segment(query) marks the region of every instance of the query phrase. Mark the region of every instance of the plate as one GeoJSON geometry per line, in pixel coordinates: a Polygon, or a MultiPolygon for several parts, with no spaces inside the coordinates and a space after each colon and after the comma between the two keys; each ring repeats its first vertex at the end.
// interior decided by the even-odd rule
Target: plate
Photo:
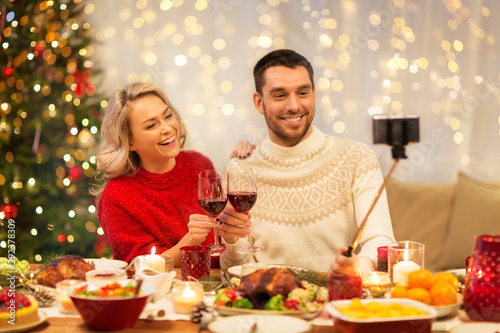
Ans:
{"type": "Polygon", "coordinates": [[[247,315],[236,316],[228,317],[211,322],[208,326],[209,330],[215,333],[249,332],[254,324],[256,324],[256,332],[263,333],[269,333],[282,332],[297,333],[310,332],[312,328],[311,324],[304,320],[303,319],[280,315],[267,315],[263,316],[247,315]]]}
{"type": "MultiPolygon", "coordinates": [[[[230,267],[226,270],[234,277],[241,278],[242,266],[243,265],[237,265],[235,266],[230,267]]],[[[297,266],[278,264],[268,264],[269,269],[270,268],[288,268],[298,270],[305,270],[305,268],[297,266]]]]}
{"type": "Polygon", "coordinates": [[[465,276],[466,274],[466,269],[464,268],[462,269],[458,269],[448,270],[449,273],[452,273],[457,275],[461,275],[465,276]]]}
{"type": "Polygon", "coordinates": [[[32,329],[41,324],[47,320],[47,316],[44,311],[38,310],[39,320],[36,322],[31,323],[24,325],[18,326],[20,325],[15,325],[11,328],[3,329],[2,332],[10,333],[19,332],[25,332],[32,329]]]}
{"type": "Polygon", "coordinates": [[[216,306],[215,308],[220,315],[225,316],[245,315],[274,316],[282,316],[293,317],[310,320],[318,316],[323,310],[323,307],[319,310],[315,311],[280,311],[274,310],[252,309],[238,308],[224,307],[220,307],[216,306]]]}
{"type": "Polygon", "coordinates": [[[435,310],[436,308],[437,314],[437,318],[441,318],[449,315],[455,312],[460,306],[463,302],[463,295],[459,293],[457,293],[457,301],[455,304],[449,305],[437,306],[433,306],[435,310]]]}
{"type": "Polygon", "coordinates": [[[93,263],[96,269],[112,268],[119,269],[124,269],[129,264],[125,261],[110,259],[87,258],[86,258],[85,261],[91,264],[93,263]]]}
{"type": "Polygon", "coordinates": [[[500,331],[500,323],[476,322],[478,323],[465,323],[458,326],[452,328],[449,332],[452,333],[468,333],[472,332],[491,333],[495,333],[500,331]]]}

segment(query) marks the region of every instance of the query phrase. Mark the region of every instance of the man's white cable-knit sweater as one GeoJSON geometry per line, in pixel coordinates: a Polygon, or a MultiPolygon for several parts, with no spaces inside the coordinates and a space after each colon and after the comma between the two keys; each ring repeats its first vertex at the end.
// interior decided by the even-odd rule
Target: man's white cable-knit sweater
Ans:
{"type": "MultiPolygon", "coordinates": [[[[383,181],[383,177],[376,156],[371,148],[366,144],[343,138],[338,138],[326,135],[314,126],[313,132],[307,139],[292,147],[283,147],[272,143],[268,137],[254,151],[250,158],[243,160],[233,159],[227,166],[246,165],[253,169],[257,184],[257,202],[251,211],[252,217],[251,237],[263,250],[251,256],[236,253],[235,248],[243,245],[246,240],[242,239],[228,248],[231,250],[221,256],[221,266],[224,268],[250,261],[255,261],[276,264],[296,265],[318,271],[327,272],[331,263],[342,246],[349,247],[359,226],[362,222],[383,181]]],[[[385,191],[384,190],[371,214],[359,243],[360,272],[370,271],[376,266],[377,247],[390,244],[394,239],[385,191]]]]}

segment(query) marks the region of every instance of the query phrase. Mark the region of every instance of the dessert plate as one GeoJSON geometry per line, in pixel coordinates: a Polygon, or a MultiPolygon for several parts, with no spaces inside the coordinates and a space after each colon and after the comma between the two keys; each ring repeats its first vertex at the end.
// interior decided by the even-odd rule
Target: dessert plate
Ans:
{"type": "Polygon", "coordinates": [[[38,310],[39,320],[35,322],[26,324],[24,325],[13,325],[12,328],[3,329],[2,332],[10,333],[19,332],[25,332],[30,330],[41,324],[47,320],[47,316],[44,311],[38,310]]]}

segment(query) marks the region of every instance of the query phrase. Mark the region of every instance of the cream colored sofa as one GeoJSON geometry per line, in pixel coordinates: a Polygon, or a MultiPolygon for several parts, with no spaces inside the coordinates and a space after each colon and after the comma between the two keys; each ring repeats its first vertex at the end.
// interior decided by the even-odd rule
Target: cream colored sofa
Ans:
{"type": "Polygon", "coordinates": [[[396,240],[410,240],[420,242],[425,245],[425,268],[434,272],[450,269],[463,268],[465,264],[465,257],[471,254],[475,240],[475,236],[483,234],[500,234],[500,184],[482,182],[460,173],[456,184],[434,183],[416,183],[404,182],[393,179],[389,181],[387,188],[388,201],[396,240]]]}

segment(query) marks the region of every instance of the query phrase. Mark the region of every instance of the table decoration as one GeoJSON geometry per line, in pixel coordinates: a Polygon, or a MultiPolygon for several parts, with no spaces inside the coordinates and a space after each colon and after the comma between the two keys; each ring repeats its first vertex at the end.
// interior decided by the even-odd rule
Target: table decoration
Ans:
{"type": "Polygon", "coordinates": [[[407,285],[408,283],[408,275],[412,272],[424,268],[424,245],[420,243],[411,241],[401,241],[390,244],[388,248],[389,253],[388,268],[389,275],[393,283],[407,285]]]}
{"type": "Polygon", "coordinates": [[[66,314],[77,314],[78,312],[66,291],[68,287],[78,284],[82,282],[81,280],[70,279],[61,281],[56,284],[55,293],[55,300],[58,308],[61,313],[66,314]]]}
{"type": "Polygon", "coordinates": [[[390,289],[392,285],[390,278],[388,273],[375,271],[367,273],[361,275],[363,288],[367,290],[373,298],[383,298],[390,289]]]}
{"type": "Polygon", "coordinates": [[[361,298],[363,293],[362,286],[362,280],[361,276],[357,276],[340,274],[333,273],[329,275],[327,284],[329,297],[329,301],[357,298],[361,298]]]}
{"type": "Polygon", "coordinates": [[[196,306],[203,302],[204,292],[203,286],[201,283],[194,281],[175,281],[174,286],[173,284],[171,295],[174,311],[179,314],[188,314],[194,311],[196,306]]]}
{"type": "Polygon", "coordinates": [[[386,272],[388,272],[388,246],[381,246],[377,248],[377,271],[386,272]]]}
{"type": "Polygon", "coordinates": [[[158,255],[156,255],[156,248],[154,245],[151,250],[151,254],[145,256],[145,262],[150,268],[159,272],[165,272],[165,260],[162,256],[158,255]]]}
{"type": "Polygon", "coordinates": [[[181,272],[182,278],[185,282],[186,280],[193,279],[197,280],[205,276],[210,274],[211,254],[211,249],[207,246],[185,246],[180,249],[181,272]]]}
{"type": "Polygon", "coordinates": [[[464,309],[472,321],[487,321],[500,322],[500,235],[482,235],[476,238],[475,246],[467,269],[464,292],[464,309]]]}

